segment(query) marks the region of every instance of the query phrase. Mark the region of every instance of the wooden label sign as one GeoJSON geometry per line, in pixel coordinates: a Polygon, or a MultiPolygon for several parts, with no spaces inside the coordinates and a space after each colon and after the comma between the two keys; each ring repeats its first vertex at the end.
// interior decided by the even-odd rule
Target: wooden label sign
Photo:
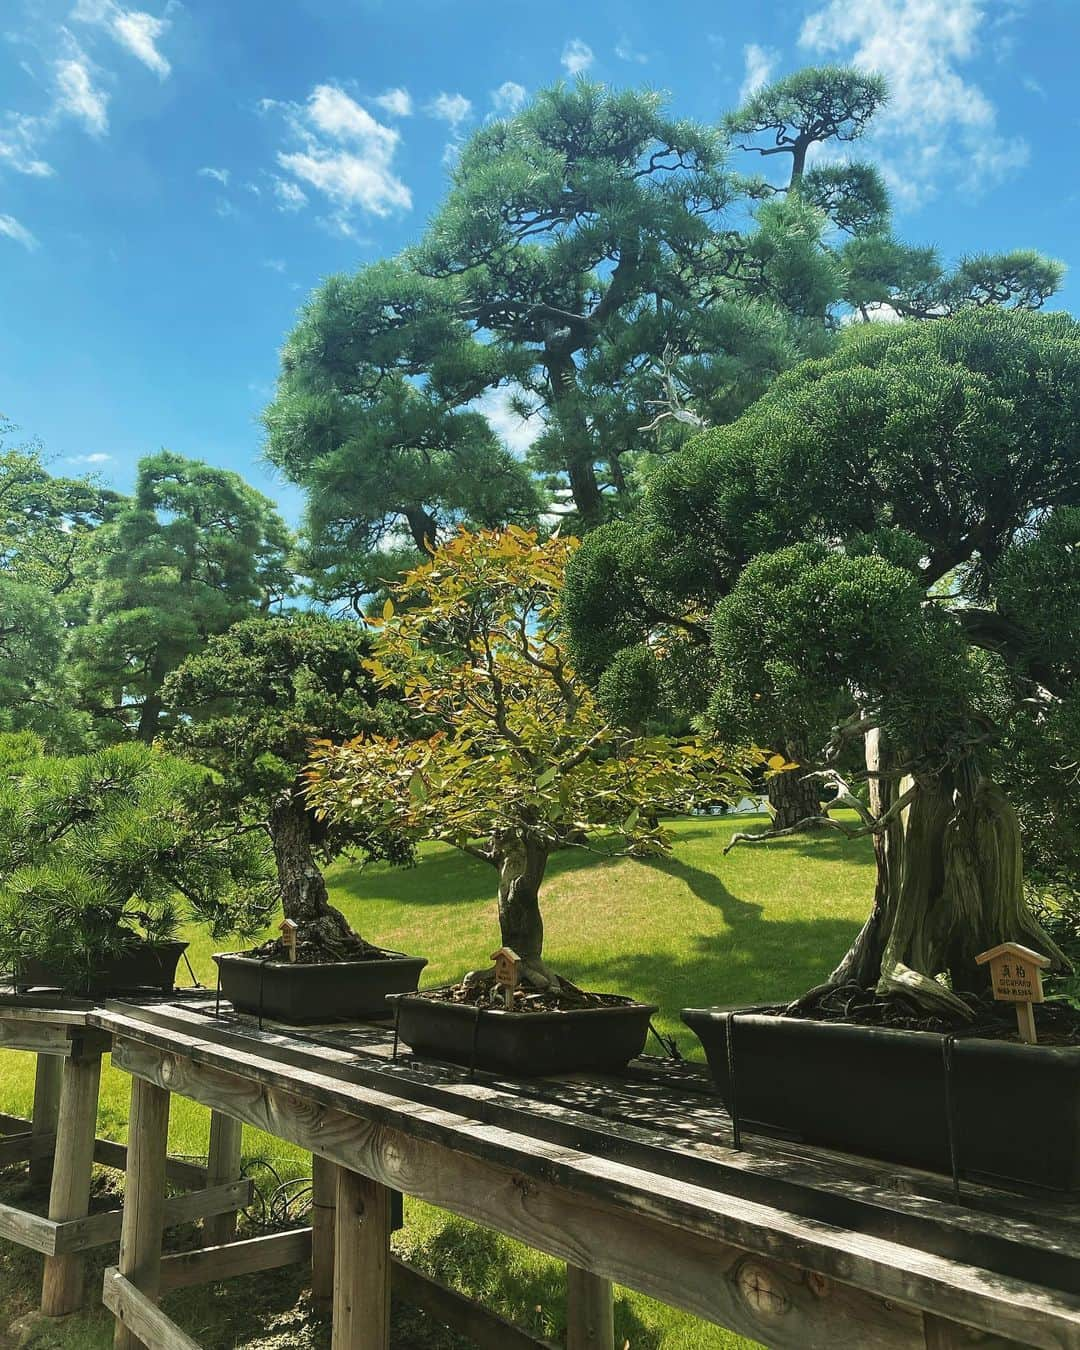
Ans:
{"type": "Polygon", "coordinates": [[[521,958],[510,948],[505,946],[492,953],[491,958],[495,963],[495,984],[503,989],[506,1006],[511,1008],[514,993],[520,981],[521,958]]]}
{"type": "Polygon", "coordinates": [[[1049,959],[1036,951],[1016,943],[1004,943],[976,956],[977,964],[989,963],[994,997],[998,1000],[1016,1004],[1018,1028],[1022,1039],[1031,1044],[1037,1043],[1032,1004],[1043,1002],[1042,971],[1052,964],[1049,959]]]}
{"type": "Polygon", "coordinates": [[[298,925],[293,920],[285,918],[279,926],[283,942],[287,949],[290,962],[296,962],[297,936],[298,925]]]}

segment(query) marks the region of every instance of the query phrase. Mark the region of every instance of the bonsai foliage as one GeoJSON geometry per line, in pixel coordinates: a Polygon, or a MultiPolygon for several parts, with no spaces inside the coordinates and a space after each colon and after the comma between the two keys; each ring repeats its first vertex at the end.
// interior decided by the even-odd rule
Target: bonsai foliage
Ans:
{"type": "Polygon", "coordinates": [[[859,326],[832,356],[788,372],[738,423],[699,436],[678,464],[656,473],[637,525],[595,532],[572,564],[566,607],[576,658],[617,713],[620,700],[694,697],[716,732],[786,749],[792,740],[807,748],[791,778],[834,793],[861,818],[857,826],[814,809],[757,839],[814,825],[874,837],[879,872],[872,916],[831,980],[908,996],[962,1015],[966,1005],[952,993],[984,986],[974,955],[1002,941],[1016,939],[1063,961],[1024,903],[1019,821],[1009,788],[1026,814],[1039,806],[1025,794],[1057,773],[1059,801],[1076,779],[1067,737],[1077,707],[1077,549],[1080,496],[1080,326],[1068,315],[971,310],[938,322],[859,326]]]}
{"type": "Polygon", "coordinates": [[[47,755],[28,737],[0,737],[4,773],[0,786],[0,962],[15,970],[27,958],[44,962],[72,988],[83,988],[105,960],[143,942],[159,943],[174,938],[181,922],[188,916],[208,924],[215,935],[260,928],[273,897],[268,853],[257,836],[225,828],[205,802],[206,771],[137,744],[114,746],[92,754],[67,757],[47,755]]]}
{"type": "Polygon", "coordinates": [[[343,738],[362,728],[389,733],[404,720],[401,703],[383,697],[365,662],[372,640],[359,624],[309,613],[247,619],[209,640],[203,651],[188,658],[165,682],[165,700],[183,713],[170,737],[171,746],[215,770],[215,797],[225,808],[266,829],[275,857],[280,897],[285,916],[297,923],[300,955],[318,959],[364,955],[369,949],[330,901],[316,855],[326,861],[352,850],[405,862],[410,856],[407,842],[370,827],[364,819],[318,819],[304,796],[303,774],[313,738],[343,738]]]}
{"type": "Polygon", "coordinates": [[[167,674],[208,639],[253,611],[264,610],[287,593],[292,580],[285,566],[290,536],[272,504],[234,473],[164,451],[140,461],[135,496],[109,526],[88,623],[76,639],[77,672],[87,705],[114,735],[133,734],[148,744],[167,721],[161,687],[167,674]]]}
{"type": "Polygon", "coordinates": [[[380,637],[368,668],[384,688],[403,687],[406,703],[435,726],[433,735],[411,741],[365,733],[338,746],[327,741],[315,748],[310,775],[310,800],[333,820],[376,821],[410,839],[441,839],[492,865],[498,872],[498,910],[502,942],[523,958],[528,979],[537,989],[561,988],[542,960],[543,930],[539,894],[550,852],[569,843],[584,846],[589,831],[610,830],[631,853],[663,854],[671,840],[656,814],[660,809],[687,810],[697,799],[712,800],[739,790],[742,780],[717,751],[694,742],[635,736],[609,721],[566,659],[560,605],[564,568],[577,543],[555,537],[541,544],[535,534],[512,528],[460,535],[438,547],[430,562],[407,574],[376,624],[380,637]]]}

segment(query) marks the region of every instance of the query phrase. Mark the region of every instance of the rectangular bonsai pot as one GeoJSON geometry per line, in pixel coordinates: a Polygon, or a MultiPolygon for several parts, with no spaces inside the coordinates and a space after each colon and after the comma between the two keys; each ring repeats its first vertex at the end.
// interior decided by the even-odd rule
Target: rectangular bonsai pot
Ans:
{"type": "Polygon", "coordinates": [[[783,1017],[752,1009],[732,1014],[720,1009],[685,1009],[681,1016],[702,1041],[719,1093],[730,1111],[735,1102],[742,1125],[865,1156],[950,1173],[949,1098],[951,1094],[958,1168],[964,1174],[1071,1193],[1080,1191],[1080,1047],[1036,1046],[972,1037],[953,1040],[951,1086],[947,1095],[943,1035],[783,1017]],[[729,1058],[728,1033],[733,1026],[733,1053],[729,1058]]]}
{"type": "Polygon", "coordinates": [[[71,992],[88,995],[99,995],[132,992],[150,988],[168,993],[174,989],[176,966],[189,943],[181,941],[169,941],[155,944],[141,943],[117,954],[102,957],[92,976],[74,988],[64,982],[58,972],[43,963],[33,959],[24,961],[19,968],[15,982],[17,990],[22,991],[36,987],[69,988],[71,992]]]}
{"type": "Polygon", "coordinates": [[[629,1060],[642,1053],[655,1006],[638,1003],[601,1007],[523,1013],[494,1009],[479,1010],[474,1007],[407,993],[391,1000],[397,1009],[397,1036],[417,1054],[515,1076],[547,1075],[588,1070],[614,1072],[622,1070],[629,1060]]]}
{"type": "Polygon", "coordinates": [[[293,963],[238,954],[217,954],[213,957],[220,971],[221,994],[238,1010],[289,1023],[300,1024],[325,1021],[382,1018],[389,1016],[386,996],[415,990],[427,958],[394,955],[375,959],[310,963],[293,963]]]}

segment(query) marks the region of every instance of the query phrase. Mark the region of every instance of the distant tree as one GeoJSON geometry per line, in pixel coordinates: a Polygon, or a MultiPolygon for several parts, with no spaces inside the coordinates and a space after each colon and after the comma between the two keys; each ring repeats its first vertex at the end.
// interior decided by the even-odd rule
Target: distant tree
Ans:
{"type": "Polygon", "coordinates": [[[932,323],[875,324],[853,328],[833,355],[790,371],[736,424],[704,433],[652,478],[639,520],[593,532],[571,564],[564,605],[574,658],[613,716],[627,700],[638,710],[666,698],[695,703],[719,736],[749,738],[786,752],[785,739],[798,741],[800,767],[781,777],[827,789],[860,817],[857,827],[815,809],[755,837],[764,839],[810,826],[873,837],[878,867],[874,911],[832,978],[964,1016],[959,994],[986,982],[974,955],[1002,940],[1019,940],[1063,960],[1024,902],[1019,816],[1039,809],[1033,797],[1057,765],[1060,800],[1068,798],[1077,700],[1080,495],[1080,326],[1070,317],[972,308],[932,323]]]}
{"type": "Polygon", "coordinates": [[[76,673],[86,706],[96,715],[101,730],[152,742],[167,711],[161,689],[167,674],[214,635],[252,612],[265,612],[288,593],[292,581],[286,562],[290,536],[272,503],[234,473],[164,451],[140,461],[134,497],[109,524],[105,555],[99,570],[88,621],[75,641],[76,673]]]}
{"type": "Polygon", "coordinates": [[[730,794],[742,780],[716,753],[692,742],[632,736],[609,722],[565,659],[558,602],[566,563],[575,545],[558,537],[541,544],[535,535],[511,529],[460,535],[440,546],[430,561],[399,582],[378,626],[379,640],[368,669],[387,688],[403,687],[407,704],[436,727],[433,735],[410,741],[365,732],[342,745],[317,745],[312,763],[310,793],[315,806],[336,821],[374,822],[409,839],[440,839],[491,865],[498,873],[498,912],[502,941],[523,959],[527,981],[536,988],[560,990],[561,981],[543,962],[543,925],[539,897],[550,852],[583,832],[609,828],[634,853],[665,853],[671,838],[655,813],[730,794]]]}
{"type": "Polygon", "coordinates": [[[271,897],[269,861],[264,843],[205,809],[205,771],[135,743],[70,757],[45,755],[31,738],[0,737],[0,927],[0,961],[8,970],[34,958],[60,974],[68,988],[83,989],[105,961],[145,942],[158,943],[173,939],[185,916],[208,924],[215,936],[260,928],[271,897]]]}
{"type": "Polygon", "coordinates": [[[407,862],[411,848],[405,840],[383,834],[362,819],[332,823],[316,816],[306,798],[304,773],[313,740],[345,738],[364,730],[390,734],[404,722],[402,702],[382,696],[366,665],[372,641],[361,625],[305,612],[285,615],[248,618],[210,639],[201,651],[187,658],[166,680],[163,693],[165,704],[181,712],[169,739],[175,750],[215,770],[215,795],[226,810],[265,827],[275,857],[279,892],[284,914],[298,924],[297,940],[323,959],[356,957],[368,947],[331,904],[317,857],[327,861],[349,851],[407,862]]]}

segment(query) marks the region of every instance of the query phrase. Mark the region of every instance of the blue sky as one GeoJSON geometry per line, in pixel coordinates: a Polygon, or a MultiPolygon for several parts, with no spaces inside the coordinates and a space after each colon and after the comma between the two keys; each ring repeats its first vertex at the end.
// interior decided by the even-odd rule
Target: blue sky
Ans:
{"type": "MultiPolygon", "coordinates": [[[[0,11],[0,411],[44,445],[58,471],[91,468],[119,486],[129,487],[137,458],[162,446],[238,469],[296,514],[298,497],[262,464],[257,414],[270,396],[280,344],[304,295],[328,273],[354,268],[413,240],[440,198],[453,145],[494,111],[507,111],[538,87],[580,72],[615,85],[645,84],[667,91],[680,114],[716,122],[746,87],[812,62],[851,60],[889,76],[893,103],[868,147],[894,186],[898,234],[912,242],[936,242],[948,259],[975,250],[1030,246],[1080,266],[1075,223],[1080,197],[1075,55],[1080,43],[1078,0],[664,0],[544,0],[168,0],[3,0],[0,11]]],[[[1056,305],[1078,308],[1080,277],[1071,276],[1056,305]]]]}

